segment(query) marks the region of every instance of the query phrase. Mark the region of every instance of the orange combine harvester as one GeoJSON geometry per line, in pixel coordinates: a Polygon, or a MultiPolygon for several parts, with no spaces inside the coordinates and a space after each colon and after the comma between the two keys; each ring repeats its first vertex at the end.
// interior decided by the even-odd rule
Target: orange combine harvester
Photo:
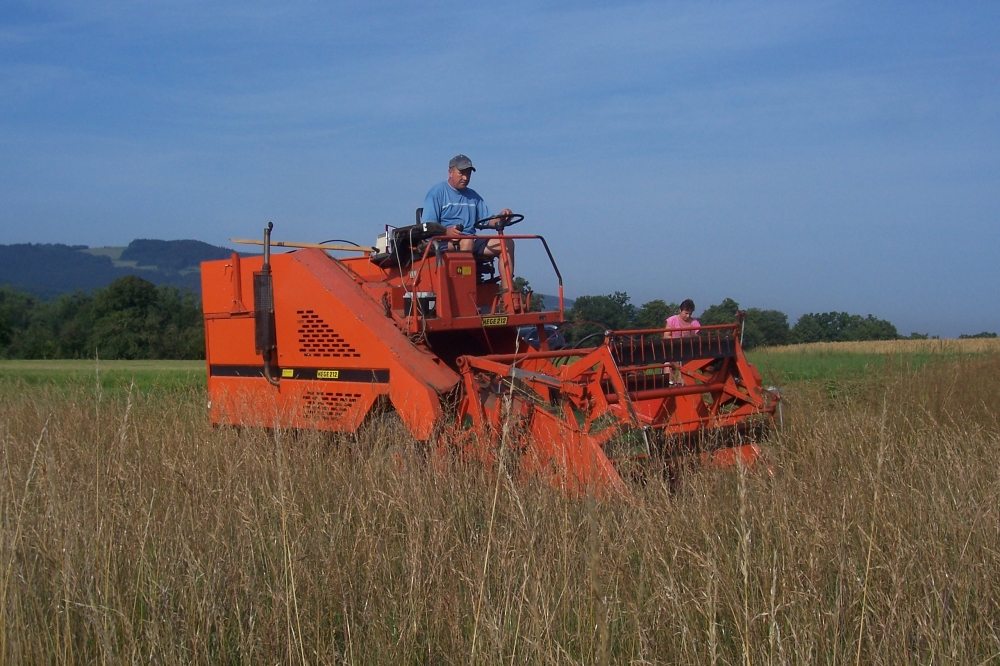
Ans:
{"type": "Polygon", "coordinates": [[[541,243],[558,281],[558,308],[532,312],[532,295],[502,288],[513,283],[504,243],[498,264],[478,262],[471,252],[456,251],[442,226],[428,223],[387,229],[374,249],[340,245],[271,242],[269,224],[262,241],[237,241],[264,244],[264,255],[202,263],[202,277],[211,422],[216,424],[355,432],[369,420],[394,409],[414,438],[493,465],[503,444],[512,453],[521,473],[540,476],[572,493],[607,494],[624,488],[622,475],[631,462],[659,455],[676,462],[695,455],[708,464],[726,466],[739,460],[751,464],[760,453],[753,436],[771,425],[779,396],[762,388],[760,375],[745,357],[740,344],[741,322],[686,331],[659,329],[602,332],[582,346],[554,349],[548,344],[552,325],[565,323],[562,277],[543,236],[504,234],[505,228],[524,218],[519,215],[499,220],[498,234],[517,243],[541,243]],[[272,255],[271,246],[295,247],[294,251],[272,255]],[[333,251],[361,256],[330,256],[333,251]]]}

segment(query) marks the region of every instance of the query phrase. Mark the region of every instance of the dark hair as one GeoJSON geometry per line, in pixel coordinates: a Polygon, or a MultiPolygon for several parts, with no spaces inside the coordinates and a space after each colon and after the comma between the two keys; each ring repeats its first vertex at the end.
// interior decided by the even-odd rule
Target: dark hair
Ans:
{"type": "Polygon", "coordinates": [[[695,310],[695,306],[694,302],[690,299],[686,299],[679,305],[679,310],[684,311],[688,311],[692,312],[695,310]]]}

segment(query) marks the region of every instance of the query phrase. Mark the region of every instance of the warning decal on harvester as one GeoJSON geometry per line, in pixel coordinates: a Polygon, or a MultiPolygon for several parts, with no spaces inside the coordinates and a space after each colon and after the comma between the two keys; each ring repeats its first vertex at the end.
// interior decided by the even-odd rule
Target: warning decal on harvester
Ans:
{"type": "Polygon", "coordinates": [[[508,320],[508,316],[495,316],[491,317],[482,317],[482,324],[484,327],[499,326],[503,326],[507,325],[508,320]]]}
{"type": "Polygon", "coordinates": [[[467,276],[472,274],[472,266],[457,266],[457,275],[465,275],[467,276]]]}

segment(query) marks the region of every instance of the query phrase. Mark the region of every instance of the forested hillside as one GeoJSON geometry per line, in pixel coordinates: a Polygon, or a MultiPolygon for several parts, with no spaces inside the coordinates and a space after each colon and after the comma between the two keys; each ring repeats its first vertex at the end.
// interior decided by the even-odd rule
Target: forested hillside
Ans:
{"type": "Polygon", "coordinates": [[[157,285],[167,285],[200,291],[199,262],[225,258],[231,255],[232,250],[193,240],[170,241],[137,239],[119,252],[112,248],[92,248],[59,244],[32,244],[0,245],[0,284],[15,288],[46,299],[78,290],[89,291],[96,288],[105,287],[115,280],[128,275],[136,275],[157,285]]]}
{"type": "Polygon", "coordinates": [[[232,250],[195,240],[184,240],[170,241],[146,239],[137,239],[132,241],[119,257],[123,261],[134,261],[140,266],[156,266],[158,270],[166,274],[178,273],[188,269],[197,268],[201,262],[228,258],[232,255],[232,250]]]}

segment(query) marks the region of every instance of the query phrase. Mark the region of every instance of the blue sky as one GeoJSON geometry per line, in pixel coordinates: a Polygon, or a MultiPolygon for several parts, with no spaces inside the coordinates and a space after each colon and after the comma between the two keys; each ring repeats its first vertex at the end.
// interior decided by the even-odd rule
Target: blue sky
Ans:
{"type": "MultiPolygon", "coordinates": [[[[570,296],[627,291],[634,301],[694,299],[700,308],[732,296],[745,307],[779,308],[794,320],[805,311],[845,311],[887,318],[900,329],[948,336],[1000,329],[1000,223],[1000,3],[736,2],[277,3],[192,1],[33,3],[5,0],[0,13],[0,243],[43,242],[120,246],[135,238],[193,238],[224,245],[229,237],[255,236],[272,219],[279,239],[311,241],[344,238],[368,244],[385,224],[407,224],[430,186],[444,178],[449,157],[466,152],[478,166],[472,184],[495,210],[507,206],[528,216],[517,232],[544,234],[554,250],[570,296]]],[[[546,291],[548,275],[525,247],[517,270],[546,291]]]]}

